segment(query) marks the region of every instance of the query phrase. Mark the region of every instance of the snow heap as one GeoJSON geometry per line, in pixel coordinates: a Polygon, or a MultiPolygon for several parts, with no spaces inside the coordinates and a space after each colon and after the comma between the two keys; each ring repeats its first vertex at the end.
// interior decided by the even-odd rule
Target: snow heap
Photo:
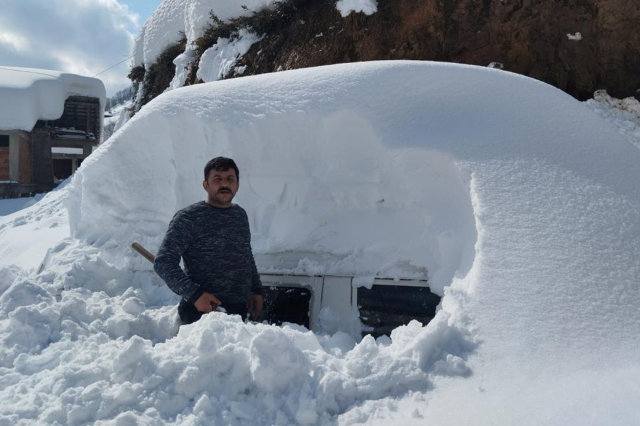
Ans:
{"type": "Polygon", "coordinates": [[[193,42],[202,36],[206,27],[210,24],[210,12],[215,13],[217,17],[224,21],[234,17],[249,15],[253,12],[270,6],[275,0],[247,0],[240,1],[216,0],[163,0],[141,29],[136,39],[133,57],[133,66],[143,65],[147,68],[155,62],[160,54],[169,46],[178,42],[180,38],[180,32],[184,33],[187,39],[187,46],[191,46],[193,42]]]}
{"type": "Polygon", "coordinates": [[[377,0],[337,0],[336,7],[340,13],[343,18],[348,16],[352,12],[361,12],[367,15],[371,15],[377,11],[377,0]]]}
{"type": "Polygon", "coordinates": [[[74,95],[94,97],[100,99],[101,109],[103,109],[106,101],[106,91],[101,80],[93,78],[55,71],[12,67],[0,67],[0,130],[20,130],[31,131],[38,120],[55,120],[61,117],[64,111],[64,102],[70,96],[74,95]]]}
{"type": "Polygon", "coordinates": [[[340,65],[256,76],[188,87],[156,98],[86,160],[69,185],[31,207],[0,220],[0,247],[7,250],[0,258],[0,424],[228,424],[232,425],[393,424],[542,424],[632,424],[639,418],[640,328],[638,281],[640,270],[640,151],[586,106],[554,88],[525,77],[492,69],[450,64],[396,61],[340,65]],[[236,158],[241,170],[238,202],[249,212],[255,253],[298,256],[297,271],[399,276],[427,273],[435,291],[444,296],[438,314],[426,327],[415,321],[382,338],[315,334],[297,326],[246,325],[217,313],[177,331],[175,298],[153,273],[150,265],[128,247],[135,239],[155,252],[174,211],[204,197],[200,184],[203,165],[216,154],[236,158]],[[67,227],[65,232],[47,236],[47,230],[67,227]],[[33,244],[11,244],[18,237],[33,244]],[[318,253],[324,258],[322,265],[313,262],[318,253]]]}

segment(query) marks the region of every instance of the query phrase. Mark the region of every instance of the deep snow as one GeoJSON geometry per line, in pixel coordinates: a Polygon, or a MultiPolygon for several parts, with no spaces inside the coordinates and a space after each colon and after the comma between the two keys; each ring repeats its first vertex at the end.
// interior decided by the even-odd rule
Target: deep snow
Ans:
{"type": "Polygon", "coordinates": [[[62,234],[39,245],[48,251],[41,274],[35,274],[41,258],[29,254],[35,244],[17,248],[0,259],[0,348],[0,420],[6,423],[187,424],[470,424],[633,424],[640,416],[639,304],[640,242],[640,151],[590,108],[548,85],[503,71],[468,66],[417,62],[381,62],[324,67],[216,82],[171,91],[155,99],[85,161],[67,188],[48,195],[38,204],[0,220],[0,242],[25,225],[24,238],[36,238],[52,217],[68,224],[71,237],[62,234]],[[356,340],[347,334],[315,335],[300,328],[244,324],[216,313],[177,332],[174,297],[128,245],[136,239],[155,252],[174,210],[204,197],[200,185],[203,163],[217,154],[235,157],[241,169],[239,203],[248,210],[257,254],[298,256],[293,273],[349,273],[358,276],[428,276],[434,291],[445,295],[436,318],[425,327],[416,322],[395,330],[390,338],[356,340]],[[20,256],[24,269],[6,266],[20,256]],[[322,255],[323,264],[314,264],[315,255],[322,255]]]}

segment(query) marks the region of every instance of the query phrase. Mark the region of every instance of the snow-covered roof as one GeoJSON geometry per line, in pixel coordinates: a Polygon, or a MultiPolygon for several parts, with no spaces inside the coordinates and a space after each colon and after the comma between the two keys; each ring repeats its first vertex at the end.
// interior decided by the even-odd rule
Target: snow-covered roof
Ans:
{"type": "Polygon", "coordinates": [[[67,98],[74,95],[98,98],[102,107],[105,105],[106,93],[103,82],[99,79],[56,71],[36,69],[11,67],[0,67],[0,129],[7,130],[20,130],[31,131],[38,120],[55,120],[61,117],[64,111],[64,103],[67,98]]]}

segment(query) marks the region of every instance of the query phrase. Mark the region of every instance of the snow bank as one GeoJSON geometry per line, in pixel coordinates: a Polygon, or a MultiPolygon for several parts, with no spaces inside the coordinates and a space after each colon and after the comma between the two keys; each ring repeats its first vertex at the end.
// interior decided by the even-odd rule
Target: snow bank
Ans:
{"type": "Polygon", "coordinates": [[[532,424],[558,418],[565,424],[623,423],[637,415],[640,317],[637,278],[640,274],[640,151],[585,105],[548,85],[503,71],[459,65],[410,62],[347,64],[236,79],[189,87],[157,97],[85,161],[69,186],[30,208],[0,220],[0,244],[11,230],[56,214],[67,215],[72,235],[50,246],[40,275],[3,263],[0,278],[0,423],[125,424],[133,422],[167,424],[402,424],[449,423],[532,424]],[[155,252],[174,210],[205,197],[200,185],[203,165],[216,154],[235,157],[241,169],[238,201],[249,213],[257,254],[298,257],[297,271],[351,272],[363,279],[372,275],[428,276],[436,291],[444,295],[438,314],[426,327],[415,322],[395,330],[390,338],[358,340],[343,333],[323,337],[294,326],[243,325],[235,318],[214,314],[177,332],[174,296],[153,273],[148,263],[128,249],[134,239],[155,252]]]}
{"type": "Polygon", "coordinates": [[[247,16],[253,12],[270,6],[274,0],[249,0],[240,2],[220,0],[164,0],[149,18],[138,34],[134,47],[133,66],[143,65],[147,68],[156,62],[158,56],[169,46],[177,42],[180,37],[179,33],[184,32],[187,38],[187,46],[203,35],[205,27],[210,23],[210,12],[214,12],[221,20],[227,20],[232,17],[247,16]]]}
{"type": "Polygon", "coordinates": [[[20,130],[31,131],[38,120],[55,120],[61,117],[64,111],[64,102],[70,96],[74,95],[94,97],[100,99],[101,108],[104,109],[106,98],[106,92],[102,81],[98,79],[54,71],[24,68],[0,67],[0,129],[9,130],[20,130]]]}
{"type": "Polygon", "coordinates": [[[336,7],[340,13],[343,18],[348,16],[352,12],[361,12],[367,15],[371,15],[377,11],[377,0],[337,0],[336,7]]]}

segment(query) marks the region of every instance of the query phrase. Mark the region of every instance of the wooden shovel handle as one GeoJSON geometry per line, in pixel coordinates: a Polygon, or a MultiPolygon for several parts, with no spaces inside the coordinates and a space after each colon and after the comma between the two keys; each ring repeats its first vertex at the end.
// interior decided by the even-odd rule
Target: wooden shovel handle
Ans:
{"type": "Polygon", "coordinates": [[[143,247],[138,243],[134,242],[131,246],[133,249],[152,263],[156,262],[155,261],[155,256],[143,247]]]}

